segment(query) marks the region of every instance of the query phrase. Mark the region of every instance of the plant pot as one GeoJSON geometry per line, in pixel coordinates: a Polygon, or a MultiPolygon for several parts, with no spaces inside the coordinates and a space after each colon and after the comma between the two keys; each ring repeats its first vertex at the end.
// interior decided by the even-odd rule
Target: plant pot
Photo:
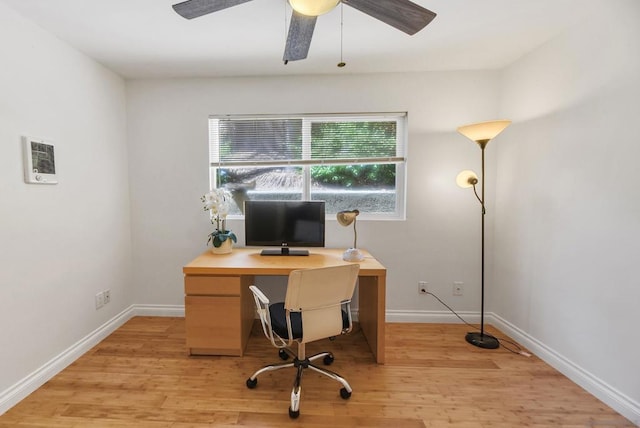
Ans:
{"type": "Polygon", "coordinates": [[[213,254],[227,254],[232,252],[233,244],[233,243],[232,239],[228,238],[218,247],[212,246],[211,250],[213,254]]]}

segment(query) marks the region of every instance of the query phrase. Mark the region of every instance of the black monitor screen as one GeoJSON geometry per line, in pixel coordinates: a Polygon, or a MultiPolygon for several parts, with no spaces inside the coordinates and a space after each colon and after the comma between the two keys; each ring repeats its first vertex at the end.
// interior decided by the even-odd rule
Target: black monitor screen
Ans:
{"type": "Polygon", "coordinates": [[[292,247],[324,247],[325,241],[325,206],[324,201],[245,201],[244,211],[245,219],[245,237],[247,246],[276,246],[281,248],[277,250],[266,250],[261,253],[264,255],[307,255],[308,251],[293,251],[287,248],[292,247]]]}

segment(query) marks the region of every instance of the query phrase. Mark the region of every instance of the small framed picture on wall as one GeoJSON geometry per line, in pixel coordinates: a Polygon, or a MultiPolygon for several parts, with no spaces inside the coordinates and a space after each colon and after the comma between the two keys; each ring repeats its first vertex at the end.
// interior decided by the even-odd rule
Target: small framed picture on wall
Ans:
{"type": "Polygon", "coordinates": [[[24,163],[25,182],[32,184],[57,184],[56,167],[55,146],[53,142],[26,136],[23,139],[24,163]]]}

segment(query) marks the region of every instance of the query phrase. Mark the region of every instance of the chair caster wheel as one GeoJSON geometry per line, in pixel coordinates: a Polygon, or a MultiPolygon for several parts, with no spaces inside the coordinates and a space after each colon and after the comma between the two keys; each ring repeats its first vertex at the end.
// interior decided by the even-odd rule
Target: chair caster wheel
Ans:
{"type": "Polygon", "coordinates": [[[331,354],[329,354],[324,357],[323,361],[325,365],[331,365],[334,361],[334,356],[331,354]]]}
{"type": "Polygon", "coordinates": [[[282,349],[279,350],[279,355],[280,359],[285,360],[287,360],[289,357],[289,355],[282,349]]]}
{"type": "Polygon", "coordinates": [[[250,389],[254,389],[257,386],[258,380],[257,378],[252,380],[250,377],[246,382],[246,386],[250,389]]]}
{"type": "Polygon", "coordinates": [[[292,411],[290,407],[289,409],[289,416],[291,419],[295,419],[299,417],[300,413],[298,409],[298,411],[292,411]]]}
{"type": "Polygon", "coordinates": [[[345,400],[350,398],[352,393],[347,390],[346,388],[342,388],[340,391],[340,395],[342,399],[346,399],[345,400]]]}

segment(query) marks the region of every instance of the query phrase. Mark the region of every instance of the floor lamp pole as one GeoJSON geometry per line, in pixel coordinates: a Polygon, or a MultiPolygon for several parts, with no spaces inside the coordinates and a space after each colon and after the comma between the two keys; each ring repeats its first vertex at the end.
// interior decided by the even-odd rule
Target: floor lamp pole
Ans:
{"type": "Polygon", "coordinates": [[[473,171],[465,170],[458,174],[456,182],[460,188],[468,188],[473,187],[474,193],[481,205],[481,212],[482,216],[481,221],[481,321],[480,332],[470,332],[465,336],[466,341],[475,346],[488,349],[494,349],[499,347],[499,343],[498,339],[491,335],[484,332],[484,310],[485,288],[485,217],[486,213],[485,196],[485,149],[488,143],[506,128],[512,122],[508,120],[498,120],[494,121],[482,122],[462,126],[457,129],[458,132],[476,143],[480,146],[482,155],[481,186],[481,196],[478,196],[476,186],[478,182],[478,177],[473,171]]]}
{"type": "Polygon", "coordinates": [[[481,178],[482,182],[481,195],[482,202],[481,219],[481,336],[484,337],[484,306],[485,274],[485,218],[486,212],[484,203],[485,199],[485,147],[481,147],[481,178]]]}
{"type": "Polygon", "coordinates": [[[481,196],[480,200],[481,204],[481,316],[480,333],[476,332],[468,332],[465,338],[465,340],[475,346],[487,349],[493,349],[498,348],[499,344],[498,340],[494,337],[490,335],[485,335],[484,328],[485,272],[485,217],[486,213],[485,204],[485,147],[489,141],[477,141],[480,146],[482,155],[481,168],[481,196]]]}

